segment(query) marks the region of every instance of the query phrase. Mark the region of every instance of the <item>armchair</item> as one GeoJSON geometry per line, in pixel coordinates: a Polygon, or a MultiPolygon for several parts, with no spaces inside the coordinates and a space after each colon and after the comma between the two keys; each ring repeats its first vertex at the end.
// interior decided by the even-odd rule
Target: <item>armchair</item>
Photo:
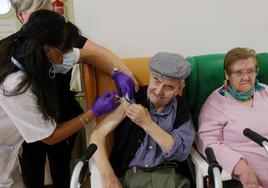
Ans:
{"type": "MultiPolygon", "coordinates": [[[[191,113],[194,126],[197,131],[198,129],[198,118],[200,110],[207,97],[217,88],[223,84],[224,76],[223,66],[224,54],[215,54],[213,55],[207,55],[188,57],[187,60],[191,63],[192,67],[192,71],[186,82],[186,93],[191,113]]],[[[204,158],[201,156],[195,148],[193,148],[191,154],[192,162],[194,163],[196,176],[196,187],[203,188],[204,184],[204,177],[208,176],[207,170],[208,172],[208,165],[204,158]]],[[[223,181],[231,179],[231,175],[223,170],[222,175],[222,179],[223,181]]]]}

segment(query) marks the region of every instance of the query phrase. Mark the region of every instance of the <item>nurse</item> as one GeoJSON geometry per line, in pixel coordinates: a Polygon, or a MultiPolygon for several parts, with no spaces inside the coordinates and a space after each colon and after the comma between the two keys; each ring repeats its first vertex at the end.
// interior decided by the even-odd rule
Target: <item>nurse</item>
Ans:
{"type": "MultiPolygon", "coordinates": [[[[54,187],[69,188],[70,176],[70,165],[71,155],[76,136],[75,134],[54,145],[48,145],[42,142],[28,143],[24,142],[23,147],[23,152],[20,156],[20,163],[24,182],[28,188],[36,188],[44,186],[44,172],[46,157],[47,154],[49,161],[51,174],[54,187]]],[[[132,96],[134,84],[136,81],[133,75],[129,70],[116,55],[106,48],[99,45],[89,40],[83,36],[79,35],[75,41],[73,47],[82,48],[81,55],[83,58],[85,54],[89,54],[89,57],[83,59],[85,63],[88,63],[102,70],[108,74],[111,74],[112,70],[117,68],[121,71],[113,76],[115,80],[118,89],[123,95],[127,92],[129,96],[132,96]]],[[[74,93],[70,91],[71,70],[74,62],[72,59],[75,54],[68,56],[70,61],[64,61],[63,66],[62,65],[55,67],[57,71],[66,74],[56,74],[55,78],[57,85],[57,93],[59,97],[59,113],[58,122],[62,122],[77,116],[78,114],[82,113],[82,109],[74,97],[74,93]]],[[[22,24],[26,23],[32,12],[41,9],[52,9],[51,2],[50,0],[10,0],[16,12],[18,18],[22,24]]]]}
{"type": "MultiPolygon", "coordinates": [[[[62,63],[65,58],[66,54],[70,51],[78,33],[78,29],[72,24],[56,13],[48,10],[39,10],[31,14],[28,22],[16,33],[0,41],[0,55],[1,59],[0,64],[0,153],[0,187],[22,188],[23,186],[17,161],[21,146],[24,140],[29,143],[38,141],[39,140],[49,145],[59,142],[73,134],[85,126],[87,122],[98,116],[105,114],[115,109],[116,105],[114,101],[115,93],[106,92],[103,96],[99,97],[91,108],[87,111],[78,115],[71,120],[59,123],[58,118],[59,113],[58,106],[58,97],[56,87],[56,81],[51,75],[51,70],[54,65],[62,63]]],[[[32,175],[32,179],[36,178],[32,175]]]]}

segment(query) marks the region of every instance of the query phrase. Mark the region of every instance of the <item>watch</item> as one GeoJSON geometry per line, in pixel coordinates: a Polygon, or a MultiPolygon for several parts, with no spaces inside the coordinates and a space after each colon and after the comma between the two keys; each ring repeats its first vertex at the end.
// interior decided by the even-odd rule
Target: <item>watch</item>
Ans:
{"type": "Polygon", "coordinates": [[[113,67],[111,72],[111,76],[112,76],[117,73],[119,72],[119,68],[115,67],[113,67]]]}

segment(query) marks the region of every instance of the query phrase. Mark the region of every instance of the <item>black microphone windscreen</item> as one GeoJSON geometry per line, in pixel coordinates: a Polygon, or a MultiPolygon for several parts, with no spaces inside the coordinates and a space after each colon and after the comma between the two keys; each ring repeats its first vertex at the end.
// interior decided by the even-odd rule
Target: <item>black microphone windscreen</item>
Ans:
{"type": "Polygon", "coordinates": [[[254,131],[250,130],[252,129],[247,128],[245,130],[244,128],[243,134],[247,137],[261,146],[263,146],[262,143],[264,141],[268,141],[267,139],[254,131]]]}

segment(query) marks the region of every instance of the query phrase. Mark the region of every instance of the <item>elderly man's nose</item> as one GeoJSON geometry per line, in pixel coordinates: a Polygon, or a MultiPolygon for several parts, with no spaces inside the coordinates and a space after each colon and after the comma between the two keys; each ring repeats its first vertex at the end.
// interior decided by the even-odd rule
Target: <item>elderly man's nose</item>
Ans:
{"type": "Polygon", "coordinates": [[[163,87],[164,86],[160,85],[158,86],[157,86],[155,91],[156,91],[157,94],[159,94],[163,93],[163,87]]]}

